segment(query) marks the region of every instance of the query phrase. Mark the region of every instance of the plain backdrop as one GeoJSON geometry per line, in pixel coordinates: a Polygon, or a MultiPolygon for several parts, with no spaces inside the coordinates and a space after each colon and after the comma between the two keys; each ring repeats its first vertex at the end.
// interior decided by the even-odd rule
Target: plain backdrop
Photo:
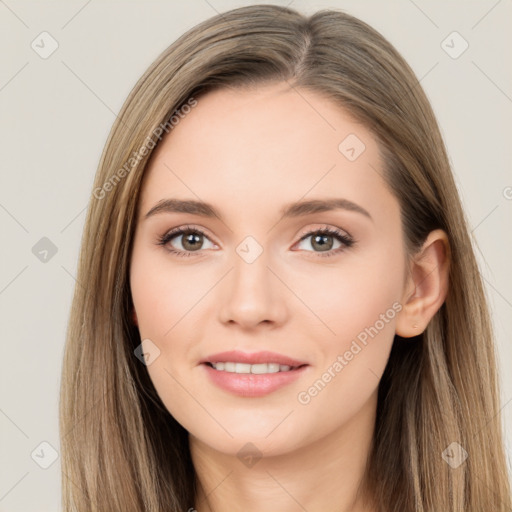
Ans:
{"type": "MultiPolygon", "coordinates": [[[[1,157],[0,216],[1,235],[0,298],[2,351],[0,377],[0,511],[60,511],[60,469],[58,419],[58,397],[62,355],[86,207],[91,196],[93,179],[107,134],[128,93],[151,62],[184,31],[220,11],[261,2],[221,0],[157,1],[33,1],[0,0],[0,125],[1,157]]],[[[306,13],[329,7],[341,8],[372,25],[394,44],[414,69],[434,108],[446,142],[457,183],[470,223],[493,314],[502,374],[502,400],[509,459],[512,436],[512,376],[509,369],[512,358],[512,276],[510,271],[512,203],[511,143],[512,107],[512,34],[510,27],[512,4],[511,0],[487,1],[313,1],[268,2],[292,7],[306,13]]]]}

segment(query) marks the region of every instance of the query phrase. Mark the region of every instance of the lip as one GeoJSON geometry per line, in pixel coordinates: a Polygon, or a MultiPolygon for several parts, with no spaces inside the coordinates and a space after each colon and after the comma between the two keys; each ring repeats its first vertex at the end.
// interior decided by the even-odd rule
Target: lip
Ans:
{"type": "Polygon", "coordinates": [[[269,351],[263,351],[251,353],[248,353],[237,350],[232,350],[214,354],[207,357],[200,361],[200,363],[234,362],[250,364],[273,363],[295,367],[309,364],[307,362],[294,359],[284,355],[269,351]]]}
{"type": "Polygon", "coordinates": [[[269,351],[263,351],[251,353],[234,350],[214,354],[205,358],[200,362],[211,382],[222,389],[236,395],[247,397],[259,397],[264,396],[292,383],[307,371],[310,364],[284,355],[269,351]],[[264,374],[241,374],[216,370],[207,363],[234,362],[250,364],[273,363],[297,367],[288,371],[264,374]]]}
{"type": "Polygon", "coordinates": [[[296,369],[282,372],[263,374],[241,374],[230,372],[216,370],[205,362],[199,366],[204,368],[211,382],[222,389],[239,396],[248,397],[260,397],[271,393],[291,383],[300,377],[308,369],[308,365],[302,366],[296,369]]]}

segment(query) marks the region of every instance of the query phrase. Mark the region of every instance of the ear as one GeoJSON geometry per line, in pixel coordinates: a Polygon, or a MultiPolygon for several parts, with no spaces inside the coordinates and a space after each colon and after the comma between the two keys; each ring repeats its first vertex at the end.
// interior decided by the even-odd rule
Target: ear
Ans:
{"type": "Polygon", "coordinates": [[[405,338],[416,336],[423,332],[431,319],[440,308],[445,300],[448,291],[449,281],[450,251],[448,238],[444,230],[436,229],[429,234],[422,247],[413,257],[410,263],[409,273],[405,285],[401,303],[403,307],[396,318],[396,334],[405,338]]]}

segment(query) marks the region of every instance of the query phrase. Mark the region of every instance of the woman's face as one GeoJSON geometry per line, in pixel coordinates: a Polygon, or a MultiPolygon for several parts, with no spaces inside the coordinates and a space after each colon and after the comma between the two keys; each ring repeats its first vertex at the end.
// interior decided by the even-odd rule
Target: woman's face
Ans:
{"type": "Polygon", "coordinates": [[[377,387],[390,352],[405,285],[405,259],[399,205],[382,178],[382,165],[376,143],[370,132],[331,101],[315,93],[281,83],[250,90],[218,90],[205,95],[159,144],[147,169],[141,194],[130,273],[131,291],[149,374],[167,410],[199,441],[220,452],[235,455],[249,442],[266,455],[284,454],[350,428],[369,423],[375,412],[377,387]],[[303,367],[286,371],[285,357],[303,367]],[[182,228],[191,230],[188,234],[168,233],[182,228]],[[214,369],[209,362],[231,363],[214,369]],[[225,351],[239,351],[235,354],[214,356],[225,351]],[[209,205],[192,207],[192,201],[209,205]]]}

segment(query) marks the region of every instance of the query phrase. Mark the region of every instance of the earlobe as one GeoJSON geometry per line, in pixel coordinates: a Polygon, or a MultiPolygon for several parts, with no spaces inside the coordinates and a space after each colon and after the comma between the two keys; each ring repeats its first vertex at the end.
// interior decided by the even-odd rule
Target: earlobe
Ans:
{"type": "Polygon", "coordinates": [[[397,316],[396,325],[396,334],[406,338],[416,336],[422,333],[432,318],[445,301],[448,292],[449,282],[450,249],[447,234],[442,230],[438,229],[430,232],[419,252],[412,258],[409,276],[407,281],[402,299],[402,309],[397,316]]]}

